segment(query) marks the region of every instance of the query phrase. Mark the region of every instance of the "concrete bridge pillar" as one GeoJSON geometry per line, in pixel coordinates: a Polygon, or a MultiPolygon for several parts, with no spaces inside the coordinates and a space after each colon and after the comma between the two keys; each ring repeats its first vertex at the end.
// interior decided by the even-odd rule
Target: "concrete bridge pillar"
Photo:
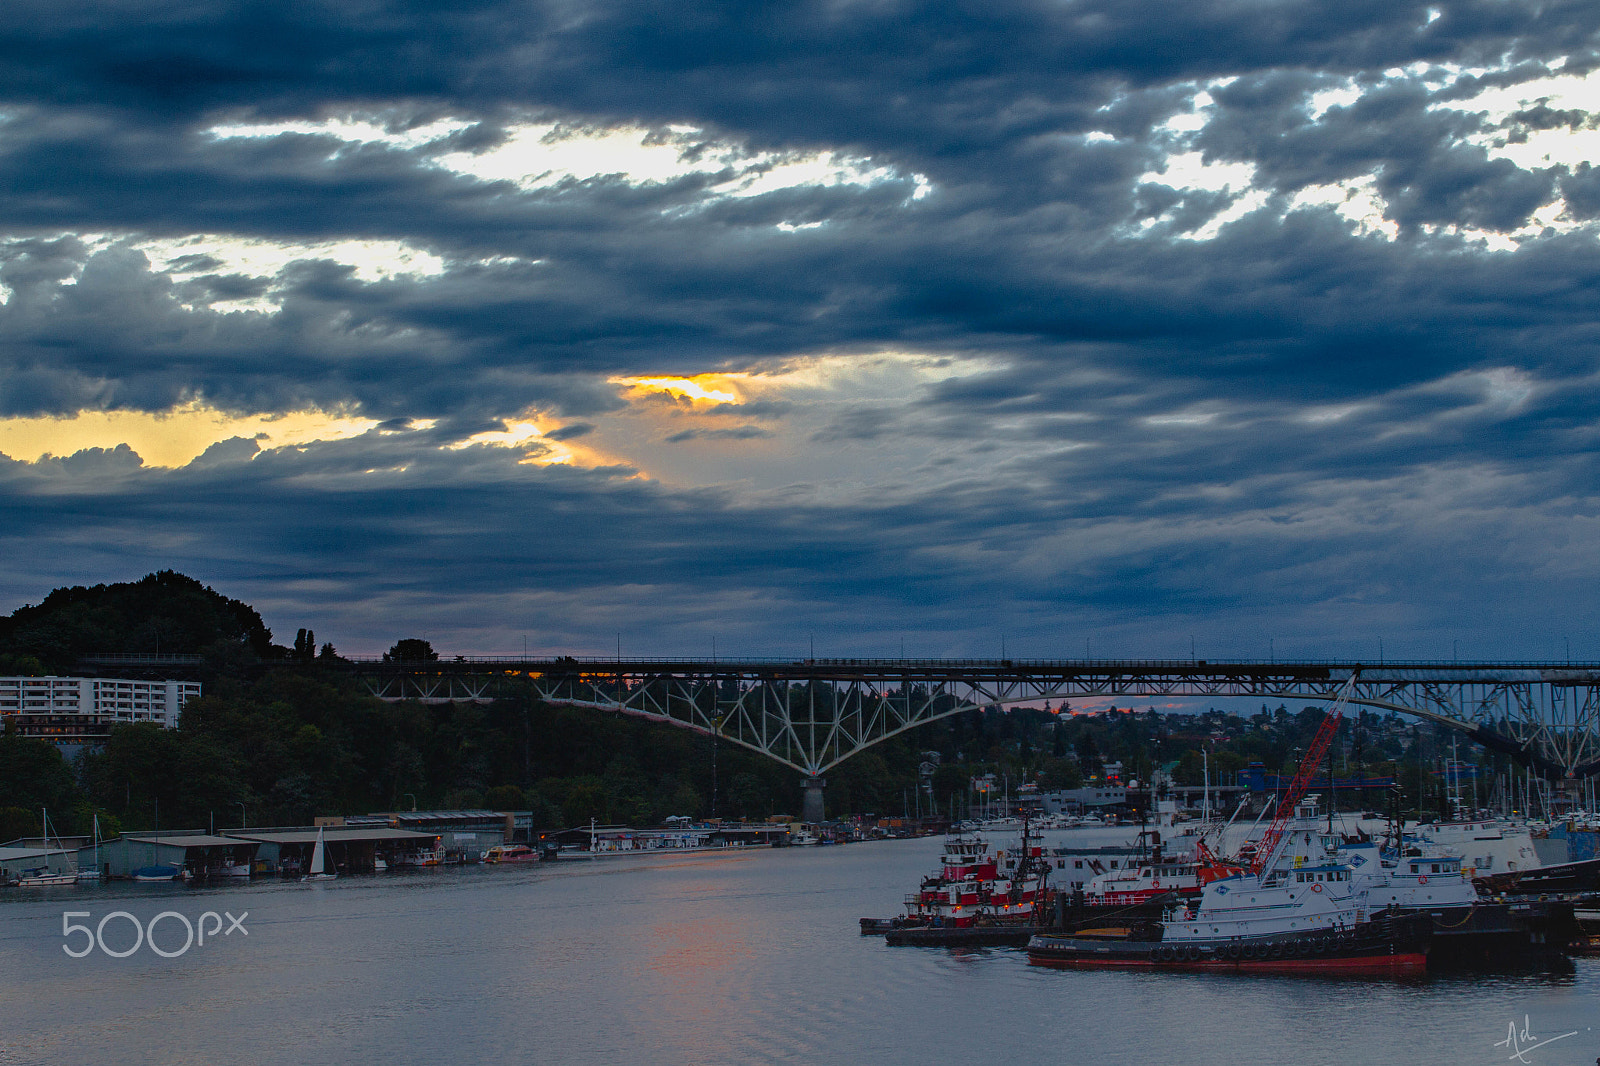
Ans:
{"type": "Polygon", "coordinates": [[[825,819],[824,796],[825,779],[813,776],[803,780],[803,794],[802,821],[809,823],[821,823],[825,819]]]}

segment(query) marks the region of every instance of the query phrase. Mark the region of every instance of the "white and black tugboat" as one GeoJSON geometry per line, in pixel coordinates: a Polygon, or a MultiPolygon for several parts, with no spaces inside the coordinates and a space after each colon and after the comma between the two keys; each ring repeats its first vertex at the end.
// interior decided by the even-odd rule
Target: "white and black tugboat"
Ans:
{"type": "MultiPolygon", "coordinates": [[[[1174,905],[1161,920],[1083,931],[1067,936],[1036,935],[1028,944],[1029,962],[1043,966],[1144,968],[1393,977],[1424,973],[1430,921],[1426,914],[1410,914],[1389,910],[1368,914],[1364,895],[1356,891],[1355,868],[1333,855],[1308,862],[1304,856],[1288,854],[1282,836],[1257,871],[1246,871],[1208,882],[1194,906],[1174,905]]],[[[1315,805],[1302,808],[1301,815],[1315,818],[1315,805]]]]}

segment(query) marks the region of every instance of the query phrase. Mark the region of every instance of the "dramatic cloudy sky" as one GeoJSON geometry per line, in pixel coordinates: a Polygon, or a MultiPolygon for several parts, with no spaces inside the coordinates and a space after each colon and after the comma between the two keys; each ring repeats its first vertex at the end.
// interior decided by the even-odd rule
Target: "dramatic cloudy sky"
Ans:
{"type": "Polygon", "coordinates": [[[1600,7],[1591,0],[1313,3],[1266,0],[737,3],[13,0],[0,36],[0,601],[7,611],[61,584],[124,580],[171,566],[259,606],[282,641],[306,624],[350,654],[424,634],[446,653],[639,652],[846,655],[1118,656],[1376,656],[1600,658],[1600,7]]]}

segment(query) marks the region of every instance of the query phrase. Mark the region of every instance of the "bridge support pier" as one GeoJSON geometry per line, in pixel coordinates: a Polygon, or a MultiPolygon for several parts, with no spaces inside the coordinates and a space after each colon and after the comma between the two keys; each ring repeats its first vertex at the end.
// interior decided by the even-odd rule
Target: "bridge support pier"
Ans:
{"type": "Polygon", "coordinates": [[[802,781],[803,793],[802,820],[807,823],[822,823],[825,819],[824,796],[825,779],[813,775],[802,781]]]}

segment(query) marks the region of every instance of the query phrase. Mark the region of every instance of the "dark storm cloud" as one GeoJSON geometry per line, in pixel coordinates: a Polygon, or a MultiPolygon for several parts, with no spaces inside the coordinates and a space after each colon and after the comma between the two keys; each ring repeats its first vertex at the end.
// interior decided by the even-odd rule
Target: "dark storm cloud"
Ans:
{"type": "MultiPolygon", "coordinates": [[[[1033,654],[1066,654],[1064,631],[1095,627],[1096,639],[1153,640],[1172,624],[1148,615],[1154,600],[1236,654],[1254,635],[1254,612],[1273,611],[1279,632],[1349,640],[1304,604],[1306,587],[1353,600],[1470,603],[1459,579],[1468,571],[1532,636],[1549,634],[1539,615],[1555,575],[1514,573],[1515,556],[1566,523],[1571,506],[1502,494],[1503,483],[1395,473],[1403,493],[1382,511],[1373,510],[1358,479],[1261,474],[1262,511],[1243,515],[1234,500],[1198,498],[1192,508],[1149,514],[1088,511],[1082,494],[1049,490],[1021,498],[995,482],[959,481],[932,492],[850,505],[746,503],[723,491],[675,493],[617,472],[519,466],[503,449],[420,451],[398,435],[374,433],[359,439],[138,475],[136,487],[103,478],[104,456],[72,457],[67,482],[29,464],[0,463],[6,585],[35,600],[45,587],[89,573],[152,567],[184,540],[191,571],[260,603],[279,631],[311,623],[350,650],[382,650],[404,627],[431,626],[442,649],[508,649],[526,629],[558,649],[595,648],[620,625],[662,649],[692,649],[714,631],[759,654],[799,648],[809,625],[832,641],[887,641],[908,632],[940,653],[986,652],[983,634],[1002,629],[1033,654]],[[47,540],[71,549],[21,570],[19,547],[47,540]],[[1436,567],[1421,572],[1406,561],[1429,552],[1444,553],[1436,567]],[[1448,524],[1417,521],[1440,507],[1450,511],[1448,524]]],[[[1590,546],[1571,564],[1592,578],[1600,562],[1590,546]]],[[[1415,609],[1388,619],[1429,622],[1415,609]]]]}
{"type": "Polygon", "coordinates": [[[1595,66],[1600,9],[1585,3],[988,3],[644,4],[28,3],[0,30],[0,416],[68,415],[84,409],[169,410],[196,400],[241,415],[323,408],[381,420],[359,440],[263,451],[257,440],[220,440],[181,470],[148,470],[126,446],[0,467],[0,536],[12,561],[0,589],[35,601],[49,585],[175,565],[263,603],[280,629],[313,621],[380,650],[392,636],[374,618],[424,617],[490,651],[497,624],[590,644],[644,608],[658,632],[694,645],[705,625],[777,648],[801,619],[868,639],[913,624],[969,652],[993,626],[1046,638],[1067,618],[1149,643],[1196,626],[1251,633],[1265,610],[1310,639],[1334,640],[1351,619],[1438,635],[1456,618],[1543,632],[1538,600],[1592,582],[1599,246],[1582,230],[1493,255],[1452,229],[1511,233],[1558,193],[1575,219],[1600,217],[1600,181],[1587,164],[1522,169],[1487,145],[1595,123],[1587,112],[1538,104],[1500,120],[1471,109],[1478,90],[1595,66]],[[759,437],[816,449],[812,475],[780,489],[675,489],[639,478],[627,460],[596,472],[529,465],[571,439],[595,446],[626,401],[611,377],[781,369],[787,360],[901,351],[981,362],[990,369],[819,407],[782,395],[698,412],[726,423],[651,436],[711,453],[759,437]],[[446,170],[447,153],[491,153],[531,121],[561,122],[565,133],[679,125],[686,158],[744,160],[655,183],[602,174],[526,186],[446,170]],[[153,264],[139,242],[198,234],[293,243],[397,241],[439,257],[440,271],[373,278],[325,251],[254,273],[204,251],[153,264]],[[858,159],[875,179],[723,195],[762,151],[773,166],[825,150],[858,159]],[[1297,192],[1370,177],[1397,236],[1362,235],[1330,206],[1292,206],[1297,192]],[[1252,167],[1264,205],[1197,241],[1247,190],[1184,186],[1172,152],[1252,167]],[[462,126],[422,146],[343,139],[317,122],[355,113],[399,135],[448,118],[462,126]],[[575,420],[518,450],[458,445],[532,409],[575,420]],[[223,137],[216,127],[282,121],[313,130],[223,137]],[[1199,105],[1207,119],[1194,135],[1168,121],[1199,105]],[[266,299],[270,313],[213,309],[266,299]]]}

